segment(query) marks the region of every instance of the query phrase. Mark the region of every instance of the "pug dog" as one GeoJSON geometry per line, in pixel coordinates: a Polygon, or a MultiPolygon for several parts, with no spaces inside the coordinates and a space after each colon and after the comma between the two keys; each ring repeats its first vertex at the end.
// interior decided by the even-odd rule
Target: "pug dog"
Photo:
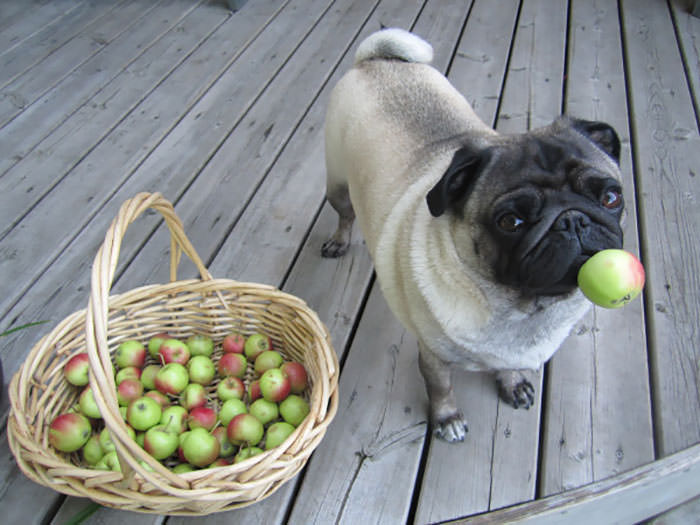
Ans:
{"type": "Polygon", "coordinates": [[[607,124],[562,116],[549,125],[523,134],[501,135],[480,120],[464,97],[431,65],[433,47],[416,35],[393,27],[372,34],[358,46],[354,65],[335,86],[328,105],[325,126],[328,201],[339,215],[338,229],[322,247],[323,257],[339,257],[348,249],[353,221],[357,218],[388,306],[419,342],[419,367],[427,387],[432,427],[437,435],[451,442],[463,440],[468,426],[456,403],[451,382],[451,368],[492,372],[498,384],[500,396],[514,407],[530,408],[534,401],[534,389],[527,376],[551,357],[590,305],[577,287],[577,271],[590,256],[603,249],[623,247],[621,224],[624,206],[619,166],[620,142],[616,132],[607,124]]]}

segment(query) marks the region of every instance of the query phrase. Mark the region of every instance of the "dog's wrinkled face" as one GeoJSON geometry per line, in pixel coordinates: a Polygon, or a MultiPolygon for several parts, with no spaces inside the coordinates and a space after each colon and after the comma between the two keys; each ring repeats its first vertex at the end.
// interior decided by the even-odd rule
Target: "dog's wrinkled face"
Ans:
{"type": "Polygon", "coordinates": [[[500,142],[485,148],[466,147],[457,151],[446,173],[427,196],[428,205],[434,217],[449,213],[456,248],[464,262],[494,281],[513,287],[526,295],[548,295],[566,293],[575,288],[578,270],[588,257],[603,249],[622,247],[621,219],[624,205],[618,165],[620,149],[619,139],[611,127],[602,123],[561,118],[548,127],[527,134],[509,137],[500,142]]]}

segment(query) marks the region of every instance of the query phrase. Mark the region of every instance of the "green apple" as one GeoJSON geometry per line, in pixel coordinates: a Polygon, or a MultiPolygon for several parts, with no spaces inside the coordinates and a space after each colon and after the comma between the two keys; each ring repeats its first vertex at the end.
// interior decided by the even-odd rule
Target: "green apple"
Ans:
{"type": "Polygon", "coordinates": [[[87,385],[82,392],[79,397],[79,403],[80,411],[86,416],[95,419],[99,419],[102,417],[98,406],[96,402],[92,391],[91,386],[87,385]]]}
{"type": "Polygon", "coordinates": [[[158,372],[161,368],[161,366],[156,364],[150,364],[145,366],[141,373],[140,379],[145,389],[150,390],[155,390],[155,378],[158,372]]]}
{"type": "Polygon", "coordinates": [[[219,456],[223,458],[229,457],[233,455],[236,451],[236,449],[232,443],[228,439],[227,433],[227,429],[223,426],[219,426],[212,431],[212,435],[216,437],[219,442],[220,448],[219,456]]]}
{"type": "Polygon", "coordinates": [[[117,398],[119,406],[128,406],[130,402],[142,396],[143,394],[143,384],[137,379],[133,379],[126,378],[117,386],[117,398]]]}
{"type": "Polygon", "coordinates": [[[260,390],[263,398],[272,402],[280,402],[288,396],[291,390],[291,384],[289,378],[278,368],[266,370],[260,378],[260,390]]]}
{"type": "Polygon", "coordinates": [[[230,376],[222,379],[218,384],[216,389],[218,400],[224,401],[231,399],[242,399],[245,393],[245,386],[243,382],[240,378],[230,376]]]}
{"type": "Polygon", "coordinates": [[[642,290],[645,280],[645,271],[640,261],[632,253],[619,249],[610,249],[600,251],[588,259],[581,267],[578,274],[578,285],[586,297],[597,305],[608,308],[620,308],[636,297],[642,290]]]}
{"type": "Polygon", "coordinates": [[[226,427],[232,419],[236,416],[247,412],[247,408],[245,404],[241,399],[233,398],[223,402],[219,411],[219,421],[226,427]]]}
{"type": "Polygon", "coordinates": [[[253,446],[254,447],[242,447],[239,451],[234,457],[234,463],[238,463],[244,460],[257,455],[263,452],[261,448],[253,446]]]}
{"type": "Polygon", "coordinates": [[[154,382],[157,390],[165,394],[169,394],[176,395],[182,392],[189,383],[189,375],[187,369],[182,364],[173,362],[165,365],[157,372],[154,382]]]}
{"type": "Polygon", "coordinates": [[[295,429],[293,425],[284,421],[274,423],[268,427],[266,435],[265,445],[265,449],[268,450],[282,444],[295,429]]]}
{"type": "Polygon", "coordinates": [[[149,397],[144,396],[131,402],[128,407],[127,414],[127,421],[134,429],[144,431],[159,423],[162,415],[162,410],[160,404],[156,401],[149,397]]]}
{"type": "Polygon", "coordinates": [[[156,459],[162,460],[172,455],[177,450],[179,443],[179,436],[176,431],[176,427],[171,423],[164,425],[157,425],[147,430],[145,434],[143,448],[152,456],[156,459]]]}
{"type": "Polygon", "coordinates": [[[187,430],[187,419],[188,413],[185,407],[178,405],[173,405],[163,410],[160,423],[167,425],[172,424],[179,435],[187,430]]]}
{"type": "Polygon", "coordinates": [[[260,353],[256,358],[254,364],[254,370],[256,374],[260,376],[267,370],[280,367],[283,363],[282,355],[278,352],[273,350],[268,350],[260,353]]]}
{"type": "Polygon", "coordinates": [[[48,438],[51,445],[58,450],[64,452],[73,452],[78,450],[86,444],[92,433],[92,427],[90,422],[84,415],[77,413],[66,413],[58,416],[50,423],[48,438]]]}
{"type": "Polygon", "coordinates": [[[189,383],[180,395],[179,399],[180,405],[188,410],[205,405],[207,400],[206,390],[200,383],[189,383]]]}
{"type": "Polygon", "coordinates": [[[263,425],[266,425],[279,417],[279,409],[276,403],[261,398],[254,401],[249,408],[249,413],[256,417],[263,425]]]}
{"type": "Polygon", "coordinates": [[[190,431],[183,441],[182,446],[182,452],[187,462],[195,466],[202,467],[207,466],[214,462],[219,456],[220,449],[219,440],[204,428],[199,427],[190,431]]]}
{"type": "Polygon", "coordinates": [[[118,368],[133,367],[142,368],[145,362],[146,356],[146,348],[141,342],[134,340],[128,340],[121,343],[118,347],[114,355],[114,361],[118,368]]]}
{"type": "Polygon", "coordinates": [[[205,335],[196,334],[191,336],[185,341],[190,351],[191,356],[198,356],[200,355],[209,357],[213,354],[214,346],[212,339],[205,335]]]}
{"type": "Polygon", "coordinates": [[[148,351],[151,356],[152,357],[157,360],[160,360],[159,355],[159,351],[160,347],[164,341],[171,338],[168,333],[163,332],[156,335],[150,338],[148,342],[148,351]]]}
{"type": "Polygon", "coordinates": [[[252,333],[246,340],[244,347],[244,351],[245,355],[249,360],[254,361],[260,353],[267,351],[272,349],[272,344],[269,337],[259,333],[252,333]]]}
{"type": "MultiPolygon", "coordinates": [[[[105,453],[112,451],[116,449],[111,437],[110,431],[106,427],[99,433],[99,442],[102,449],[105,453]]],[[[127,433],[132,439],[136,440],[136,435],[134,429],[127,425],[127,433]]]]}
{"type": "Polygon", "coordinates": [[[202,355],[196,355],[191,358],[187,364],[190,382],[197,383],[203,385],[208,385],[214,378],[216,374],[216,367],[212,360],[208,356],[202,355]]]}
{"type": "Polygon", "coordinates": [[[172,468],[172,472],[179,474],[190,472],[196,470],[195,467],[187,463],[179,463],[172,468]]]}
{"type": "Polygon", "coordinates": [[[133,366],[129,366],[118,370],[115,376],[115,381],[117,385],[122,384],[120,383],[126,379],[135,379],[140,381],[141,369],[133,366]]]}
{"type": "Polygon", "coordinates": [[[309,405],[305,399],[295,394],[291,394],[279,404],[279,409],[280,413],[285,421],[296,427],[300,424],[309,413],[310,409],[309,405]]]}
{"type": "Polygon", "coordinates": [[[102,459],[95,464],[95,468],[101,470],[108,470],[121,472],[121,468],[116,451],[114,450],[105,454],[102,459]]]}
{"type": "Polygon", "coordinates": [[[101,460],[105,453],[100,443],[98,434],[93,434],[88,440],[82,448],[82,452],[83,458],[87,464],[94,466],[97,462],[101,460]]]}

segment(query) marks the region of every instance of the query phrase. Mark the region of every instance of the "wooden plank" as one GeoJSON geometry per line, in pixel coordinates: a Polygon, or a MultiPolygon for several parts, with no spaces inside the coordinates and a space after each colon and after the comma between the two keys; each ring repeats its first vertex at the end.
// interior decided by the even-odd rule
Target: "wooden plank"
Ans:
{"type": "MultiPolygon", "coordinates": [[[[3,89],[2,94],[7,93],[6,86],[18,77],[51,55],[51,60],[55,62],[58,57],[53,53],[69,42],[93,23],[119,7],[120,1],[114,4],[98,3],[93,2],[81,4],[76,8],[51,22],[51,23],[11,50],[0,55],[0,70],[2,74],[0,85],[3,89]]],[[[14,91],[19,98],[23,93],[14,91]]],[[[0,119],[1,124],[4,119],[0,119]]]]}
{"type": "MultiPolygon", "coordinates": [[[[546,411],[543,416],[544,428],[540,492],[545,495],[557,493],[608,477],[654,460],[654,454],[643,307],[640,299],[617,312],[596,307],[584,318],[551,361],[548,370],[546,411]]],[[[566,99],[566,113],[591,120],[606,120],[617,130],[622,143],[621,164],[627,211],[627,218],[624,228],[626,250],[638,252],[638,239],[634,181],[627,116],[625,82],[617,2],[602,0],[572,2],[566,99]]]]}
{"type": "MultiPolygon", "coordinates": [[[[234,16],[190,56],[185,64],[177,69],[150,94],[148,99],[135,108],[101,141],[70,170],[75,161],[68,158],[68,174],[50,194],[39,202],[14,230],[4,238],[0,254],[27,254],[34,249],[25,245],[26,232],[36,232],[45,238],[35,247],[36,251],[27,261],[33,262],[16,266],[19,261],[0,256],[0,270],[8,276],[19,271],[25,283],[32,284],[29,275],[42,271],[41,266],[51,262],[119,187],[132,175],[151,151],[181,119],[183,114],[206,92],[209,86],[239,57],[240,53],[257,34],[261,26],[251,25],[251,21],[234,16]],[[86,185],[85,181],[94,177],[96,166],[111,176],[111,184],[107,186],[86,185]],[[46,229],[46,224],[63,224],[68,234],[58,238],[46,229]],[[74,203],[82,213],[76,215],[66,203],[74,203]],[[191,81],[192,77],[200,79],[196,84],[191,81]]],[[[258,75],[264,85],[266,72],[284,62],[284,54],[252,70],[247,64],[242,68],[247,76],[258,75]]],[[[264,25],[280,6],[280,0],[274,0],[261,6],[258,12],[262,13],[256,20],[264,25]]],[[[55,154],[54,159],[39,159],[47,173],[51,173],[51,164],[61,158],[55,154]]],[[[260,84],[252,82],[249,87],[253,94],[257,93],[260,84]]],[[[61,138],[71,151],[70,135],[61,138]]],[[[12,301],[3,301],[1,306],[6,307],[12,301]]],[[[164,7],[163,16],[170,7],[164,7]]]]}
{"type": "Polygon", "coordinates": [[[79,7],[82,2],[74,0],[55,0],[57,1],[45,2],[29,6],[25,12],[18,13],[7,21],[9,23],[0,25],[0,56],[11,51],[16,47],[54,21],[62,16],[79,7]]]}
{"type": "Polygon", "coordinates": [[[336,420],[343,424],[332,424],[309,462],[303,484],[298,494],[289,520],[290,524],[325,523],[359,523],[369,521],[373,523],[402,523],[406,521],[424,437],[427,431],[425,406],[427,401],[417,365],[416,342],[396,323],[386,323],[392,317],[377,285],[371,294],[340,379],[339,390],[341,398],[336,420]]]}
{"type": "Polygon", "coordinates": [[[564,523],[572,525],[581,525],[593,523],[639,523],[663,510],[693,498],[700,493],[700,446],[696,445],[666,458],[601,481],[564,493],[488,514],[450,522],[474,525],[513,523],[523,524],[552,525],[564,523]]]}
{"type": "MultiPolygon", "coordinates": [[[[229,16],[225,11],[203,6],[196,10],[150,47],[126,69],[120,73],[39,145],[41,149],[33,152],[5,176],[0,179],[0,217],[6,224],[5,231],[9,230],[13,222],[17,222],[60,182],[80,160],[88,154],[102,138],[118,125],[188,58],[229,16]]],[[[118,26],[123,26],[126,19],[118,20],[118,26]]]]}
{"type": "Polygon", "coordinates": [[[672,0],[670,3],[675,27],[677,32],[679,44],[688,81],[692,91],[692,98],[694,105],[696,115],[700,114],[700,45],[697,43],[700,38],[700,1],[693,1],[694,7],[692,12],[685,7],[684,3],[679,0],[672,0]]]}
{"type": "MultiPolygon", "coordinates": [[[[129,28],[129,22],[147,14],[141,5],[137,10],[136,0],[127,0],[132,4],[134,11],[129,13],[129,5],[123,1],[107,9],[102,5],[98,16],[88,25],[76,23],[75,33],[65,35],[63,26],[55,29],[57,34],[49,35],[48,41],[50,46],[45,55],[31,64],[25,57],[25,44],[17,51],[20,56],[14,58],[13,64],[24,64],[22,70],[12,79],[8,78],[7,83],[0,91],[0,127],[4,125],[60,82],[84,62],[98,52],[117,36],[129,28]]],[[[34,50],[32,45],[28,50],[34,50]]]]}
{"type": "Polygon", "coordinates": [[[700,161],[700,136],[687,81],[667,5],[651,1],[622,2],[627,71],[633,81],[628,84],[633,135],[637,141],[634,156],[640,197],[641,225],[645,240],[642,250],[647,274],[646,296],[648,318],[651,328],[650,341],[657,451],[663,456],[700,441],[700,347],[697,343],[700,330],[700,298],[696,292],[700,287],[698,280],[700,253],[696,242],[700,221],[695,202],[700,190],[700,181],[696,175],[700,161]]]}
{"type": "Polygon", "coordinates": [[[162,17],[149,16],[141,17],[136,15],[124,24],[134,25],[128,32],[124,32],[107,46],[67,77],[57,86],[26,109],[11,122],[0,129],[0,174],[4,174],[13,166],[32,151],[38,143],[54,130],[81,106],[154,43],[170,30],[197,5],[189,2],[180,1],[168,3],[157,11],[162,17]]]}

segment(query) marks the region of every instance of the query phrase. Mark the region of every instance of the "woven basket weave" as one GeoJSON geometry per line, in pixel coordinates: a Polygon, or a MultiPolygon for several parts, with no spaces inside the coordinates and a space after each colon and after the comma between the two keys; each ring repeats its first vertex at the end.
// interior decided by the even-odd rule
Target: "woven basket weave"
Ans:
{"type": "Polygon", "coordinates": [[[12,410],[8,422],[8,442],[20,468],[32,480],[66,494],[88,498],[103,505],[127,510],[164,514],[203,515],[248,505],[268,496],[298,472],[319,443],[336,411],[338,362],[325,327],[302,300],[269,286],[212,278],[188,240],[171,204],[160,195],[143,193],[124,203],[108,231],[94,262],[88,308],[70,315],[37,343],[8,387],[12,410]],[[308,371],[310,414],[282,445],[240,463],[176,475],[144,451],[129,437],[118,407],[111,355],[122,340],[135,339],[145,342],[156,333],[166,332],[180,339],[196,333],[210,336],[217,344],[233,330],[246,334],[261,332],[270,336],[274,345],[288,359],[301,361],[308,371]],[[91,367],[90,382],[106,427],[111,431],[123,472],[94,470],[81,464],[81,455],[60,453],[48,444],[48,427],[52,419],[75,404],[80,390],[64,381],[62,367],[74,354],[88,351],[91,367]],[[171,235],[171,284],[144,286],[119,295],[109,295],[126,227],[150,207],[162,213],[171,235]],[[194,262],[202,279],[177,281],[175,272],[182,252],[194,262]]]}

